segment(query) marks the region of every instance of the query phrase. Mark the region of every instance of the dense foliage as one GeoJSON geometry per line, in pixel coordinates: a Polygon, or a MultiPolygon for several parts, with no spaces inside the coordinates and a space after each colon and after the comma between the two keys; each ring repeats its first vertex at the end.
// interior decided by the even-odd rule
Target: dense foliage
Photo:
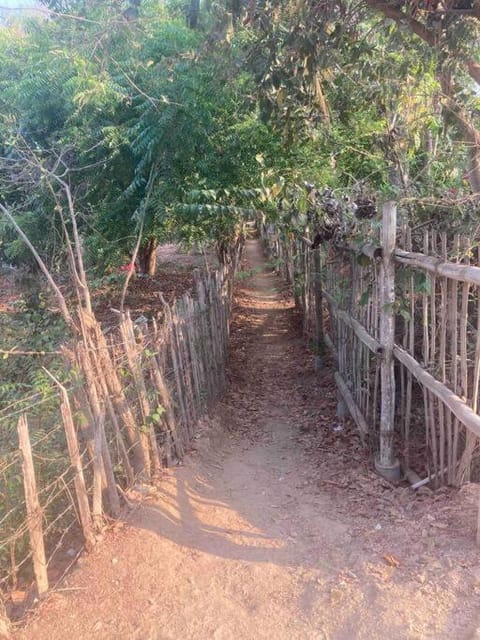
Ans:
{"type": "MultiPolygon", "coordinates": [[[[88,0],[43,1],[40,12],[9,17],[0,28],[0,199],[14,211],[22,227],[32,237],[52,268],[62,269],[65,256],[58,178],[68,182],[74,196],[77,218],[91,269],[101,273],[129,260],[141,231],[139,261],[142,271],[154,273],[157,242],[167,238],[222,242],[236,234],[243,217],[256,207],[279,210],[271,204],[280,184],[288,186],[281,195],[284,201],[306,181],[369,196],[379,193],[404,199],[408,215],[427,216],[439,211],[445,218],[455,202],[455,215],[473,216],[480,183],[478,116],[478,8],[476,3],[440,2],[394,2],[322,0],[238,2],[209,6],[152,0],[98,3],[88,0]]],[[[0,228],[0,250],[4,261],[31,264],[30,254],[3,219],[0,228]]]]}
{"type": "MultiPolygon", "coordinates": [[[[192,189],[220,189],[254,183],[257,171],[256,154],[279,153],[266,127],[257,119],[252,79],[242,68],[242,50],[230,46],[211,49],[202,34],[188,28],[181,19],[166,13],[162,3],[144,3],[142,18],[133,23],[114,13],[115,4],[104,3],[100,17],[98,3],[86,12],[88,22],[63,18],[15,23],[0,30],[2,114],[0,140],[2,151],[1,195],[4,202],[15,209],[20,224],[41,246],[44,255],[54,262],[62,257],[61,227],[55,212],[55,175],[68,180],[75,198],[77,214],[92,268],[102,269],[124,260],[133,248],[140,226],[143,232],[140,256],[142,270],[153,272],[156,242],[161,238],[176,235],[174,208],[192,189]]],[[[26,250],[6,228],[2,235],[2,251],[7,261],[28,261],[26,250]]]]}

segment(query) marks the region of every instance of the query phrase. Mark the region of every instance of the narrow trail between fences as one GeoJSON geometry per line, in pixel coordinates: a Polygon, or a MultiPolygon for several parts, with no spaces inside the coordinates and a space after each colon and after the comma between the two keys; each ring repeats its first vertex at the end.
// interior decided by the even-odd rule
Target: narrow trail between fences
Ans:
{"type": "Polygon", "coordinates": [[[313,358],[300,334],[300,321],[284,285],[266,263],[258,240],[248,240],[234,307],[228,393],[209,418],[202,420],[194,448],[182,465],[165,471],[155,490],[131,492],[132,508],[91,555],[82,557],[78,566],[32,617],[27,626],[16,631],[15,637],[22,640],[89,639],[193,640],[394,639],[480,639],[478,597],[480,586],[480,565],[474,543],[475,506],[473,489],[412,492],[408,486],[393,488],[371,472],[369,458],[351,427],[337,425],[333,370],[327,361],[319,374],[313,370],[313,358]]]}

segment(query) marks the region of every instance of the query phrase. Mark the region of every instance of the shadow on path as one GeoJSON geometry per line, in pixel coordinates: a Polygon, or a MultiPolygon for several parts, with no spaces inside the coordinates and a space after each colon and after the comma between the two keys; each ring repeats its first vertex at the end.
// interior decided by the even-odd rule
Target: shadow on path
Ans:
{"type": "MultiPolygon", "coordinates": [[[[432,544],[417,528],[414,511],[402,506],[403,489],[385,488],[369,470],[367,458],[352,430],[334,433],[336,397],[331,369],[314,374],[312,358],[301,339],[299,319],[281,281],[267,268],[258,240],[249,240],[246,249],[246,266],[253,275],[238,282],[231,337],[228,393],[209,418],[203,421],[185,465],[165,471],[155,492],[128,515],[127,525],[110,533],[107,544],[99,546],[67,581],[63,591],[48,598],[39,618],[17,634],[18,640],[90,640],[359,640],[471,640],[477,616],[476,597],[457,548],[448,537],[452,532],[441,529],[432,544]],[[431,556],[439,543],[437,554],[439,561],[458,553],[451,569],[428,570],[417,561],[420,553],[431,556]],[[392,553],[401,559],[399,567],[391,567],[383,558],[392,553]]],[[[474,547],[468,549],[469,559],[477,557],[474,547]]]]}

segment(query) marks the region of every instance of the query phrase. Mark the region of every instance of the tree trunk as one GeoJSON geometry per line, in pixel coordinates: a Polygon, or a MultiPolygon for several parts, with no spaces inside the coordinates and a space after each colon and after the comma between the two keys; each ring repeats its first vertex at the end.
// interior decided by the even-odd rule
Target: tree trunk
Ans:
{"type": "Polygon", "coordinates": [[[11,638],[10,631],[10,625],[6,613],[5,607],[3,603],[2,595],[0,593],[0,640],[8,640],[11,638]]]}
{"type": "Polygon", "coordinates": [[[464,143],[467,147],[468,168],[467,172],[467,176],[471,189],[472,193],[478,197],[480,193],[480,131],[472,121],[468,112],[460,105],[456,101],[453,97],[454,93],[453,81],[449,74],[442,73],[439,78],[443,93],[447,101],[450,112],[456,120],[464,135],[464,143]]]}
{"type": "Polygon", "coordinates": [[[139,265],[141,273],[147,274],[150,276],[154,276],[156,271],[156,265],[158,241],[156,238],[150,238],[146,243],[141,246],[138,255],[139,265]]]}
{"type": "Polygon", "coordinates": [[[467,175],[473,194],[480,194],[480,147],[478,140],[476,136],[471,136],[473,137],[472,144],[469,150],[469,169],[467,175]]]}

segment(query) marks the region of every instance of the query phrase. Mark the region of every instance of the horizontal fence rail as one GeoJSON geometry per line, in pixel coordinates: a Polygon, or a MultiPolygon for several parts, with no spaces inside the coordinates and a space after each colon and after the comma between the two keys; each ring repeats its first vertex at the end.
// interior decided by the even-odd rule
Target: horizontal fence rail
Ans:
{"type": "Polygon", "coordinates": [[[261,226],[263,240],[279,272],[292,284],[297,304],[302,309],[304,331],[317,347],[322,341],[333,350],[337,364],[336,382],[339,394],[357,425],[363,440],[369,444],[376,458],[378,471],[395,479],[399,459],[406,472],[413,470],[429,479],[437,486],[444,484],[459,485],[473,478],[480,479],[480,467],[474,455],[480,435],[479,395],[480,387],[480,270],[475,239],[449,235],[432,228],[409,229],[406,225],[395,226],[395,204],[387,203],[383,208],[381,224],[366,221],[360,231],[363,240],[339,246],[327,242],[320,248],[312,248],[308,227],[300,237],[271,225],[261,226]],[[324,318],[324,305],[329,313],[324,318]]]}

